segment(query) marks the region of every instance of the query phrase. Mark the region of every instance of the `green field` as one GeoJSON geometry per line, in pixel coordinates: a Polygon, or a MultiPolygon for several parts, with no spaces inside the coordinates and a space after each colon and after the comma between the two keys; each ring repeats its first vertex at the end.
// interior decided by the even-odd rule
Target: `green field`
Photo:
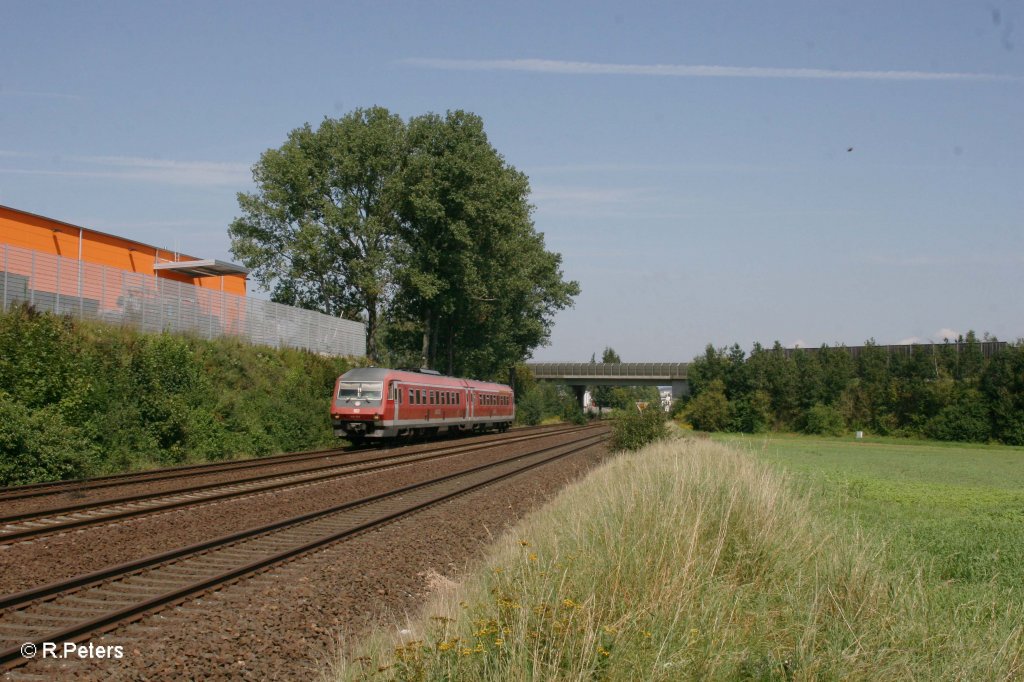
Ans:
{"type": "Polygon", "coordinates": [[[888,544],[890,560],[902,565],[911,559],[922,564],[928,581],[945,583],[962,597],[1006,589],[1014,600],[1024,600],[1019,587],[1024,584],[1024,448],[876,438],[856,439],[773,434],[765,436],[719,435],[714,439],[746,449],[792,473],[799,485],[808,487],[824,508],[888,544]]]}

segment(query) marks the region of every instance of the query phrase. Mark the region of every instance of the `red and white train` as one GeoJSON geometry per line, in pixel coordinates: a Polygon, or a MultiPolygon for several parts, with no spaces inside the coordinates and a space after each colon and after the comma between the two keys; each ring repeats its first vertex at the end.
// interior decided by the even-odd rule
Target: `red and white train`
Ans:
{"type": "Polygon", "coordinates": [[[355,368],[340,376],[336,382],[330,412],[335,435],[357,442],[366,438],[385,439],[417,435],[433,435],[441,432],[484,431],[491,429],[507,430],[514,419],[515,411],[513,390],[507,385],[444,376],[432,370],[397,370],[382,368],[355,368]]]}

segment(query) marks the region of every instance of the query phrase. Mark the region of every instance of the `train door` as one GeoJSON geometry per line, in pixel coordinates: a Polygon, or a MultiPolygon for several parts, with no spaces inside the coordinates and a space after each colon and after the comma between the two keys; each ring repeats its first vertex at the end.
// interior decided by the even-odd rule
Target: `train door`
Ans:
{"type": "Polygon", "coordinates": [[[400,406],[402,401],[403,385],[398,381],[393,381],[390,385],[389,397],[393,404],[394,414],[393,419],[397,422],[400,417],[400,406]]]}

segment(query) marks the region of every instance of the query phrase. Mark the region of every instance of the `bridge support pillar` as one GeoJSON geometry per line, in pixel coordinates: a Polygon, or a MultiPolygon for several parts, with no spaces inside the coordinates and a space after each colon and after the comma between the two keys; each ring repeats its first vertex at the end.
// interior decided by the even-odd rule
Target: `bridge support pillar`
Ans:
{"type": "Polygon", "coordinates": [[[584,401],[585,393],[586,388],[585,385],[571,385],[571,389],[573,390],[576,400],[581,410],[585,409],[584,401]]]}
{"type": "Polygon", "coordinates": [[[690,391],[688,381],[675,381],[671,382],[672,398],[674,400],[690,395],[690,391]]]}

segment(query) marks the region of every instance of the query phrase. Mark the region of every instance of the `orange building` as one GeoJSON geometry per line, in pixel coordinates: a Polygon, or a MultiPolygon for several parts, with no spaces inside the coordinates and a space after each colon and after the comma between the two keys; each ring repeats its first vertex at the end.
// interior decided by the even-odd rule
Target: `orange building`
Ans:
{"type": "Polygon", "coordinates": [[[205,260],[12,208],[0,205],[0,297],[5,308],[16,301],[26,301],[41,309],[111,320],[142,322],[143,328],[197,329],[211,334],[233,332],[242,321],[247,269],[219,260],[205,260]]]}
{"type": "Polygon", "coordinates": [[[242,296],[246,295],[246,277],[248,270],[239,266],[220,261],[204,260],[94,230],[0,205],[0,243],[119,269],[124,271],[168,279],[242,296]]]}

